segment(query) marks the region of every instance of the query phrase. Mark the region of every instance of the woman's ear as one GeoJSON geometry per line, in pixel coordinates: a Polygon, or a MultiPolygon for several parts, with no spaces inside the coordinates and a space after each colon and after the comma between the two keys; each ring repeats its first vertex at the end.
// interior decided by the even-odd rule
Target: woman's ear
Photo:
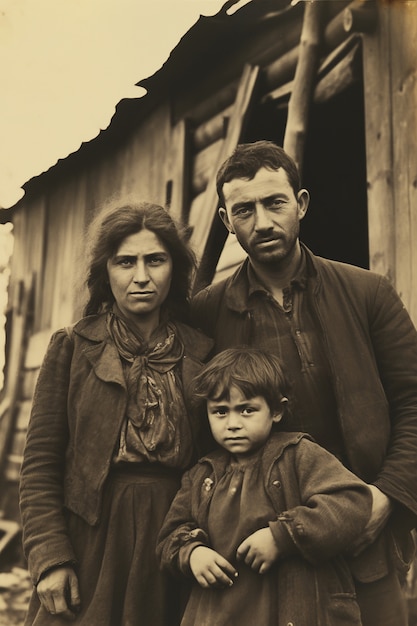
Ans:
{"type": "Polygon", "coordinates": [[[288,398],[284,397],[282,397],[280,401],[281,405],[281,409],[277,410],[273,415],[272,418],[275,423],[276,423],[280,422],[284,415],[288,402],[288,398]]]}

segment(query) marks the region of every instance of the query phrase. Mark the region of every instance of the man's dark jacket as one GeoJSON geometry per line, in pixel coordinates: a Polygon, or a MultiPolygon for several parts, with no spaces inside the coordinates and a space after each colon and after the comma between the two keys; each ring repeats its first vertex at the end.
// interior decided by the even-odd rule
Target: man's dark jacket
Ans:
{"type": "MultiPolygon", "coordinates": [[[[399,526],[402,530],[396,533],[403,540],[407,537],[403,526],[412,527],[416,523],[417,507],[417,332],[398,294],[384,277],[364,269],[318,257],[304,247],[309,275],[308,294],[330,365],[338,410],[338,415],[348,467],[367,483],[373,483],[396,503],[396,512],[392,517],[391,526],[399,526]]],[[[250,343],[251,326],[257,324],[248,302],[247,259],[232,276],[199,292],[193,300],[193,323],[215,339],[215,352],[234,346],[250,343]]],[[[357,573],[360,580],[375,580],[387,573],[387,563],[383,556],[371,560],[364,554],[357,573]]],[[[382,547],[374,546],[374,552],[382,555],[382,547]]]]}

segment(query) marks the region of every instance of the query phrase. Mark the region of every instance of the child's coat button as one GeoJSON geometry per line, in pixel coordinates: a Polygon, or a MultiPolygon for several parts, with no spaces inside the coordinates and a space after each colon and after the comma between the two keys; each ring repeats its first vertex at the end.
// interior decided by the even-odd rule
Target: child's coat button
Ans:
{"type": "Polygon", "coordinates": [[[278,488],[281,487],[281,484],[279,480],[274,480],[272,484],[274,484],[272,485],[278,488]]]}

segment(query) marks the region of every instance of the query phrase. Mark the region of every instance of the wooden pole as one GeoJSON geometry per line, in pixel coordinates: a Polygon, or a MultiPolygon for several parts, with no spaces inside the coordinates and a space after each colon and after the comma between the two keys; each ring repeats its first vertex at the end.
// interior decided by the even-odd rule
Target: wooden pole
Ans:
{"type": "Polygon", "coordinates": [[[215,176],[218,169],[223,162],[233,151],[238,143],[247,119],[259,70],[258,66],[245,65],[237,94],[235,103],[231,117],[229,121],[226,136],[217,152],[217,159],[213,164],[213,174],[205,192],[204,203],[201,209],[201,213],[196,224],[190,224],[194,229],[191,241],[193,245],[198,259],[200,260],[203,255],[205,248],[213,222],[217,214],[217,194],[215,176]]]}
{"type": "Polygon", "coordinates": [[[306,2],[301,36],[299,56],[294,79],[294,87],[289,102],[287,123],[283,146],[286,152],[295,160],[301,175],[305,141],[308,125],[309,112],[320,58],[320,51],[322,36],[322,15],[324,3],[319,0],[312,0],[306,2]]]}

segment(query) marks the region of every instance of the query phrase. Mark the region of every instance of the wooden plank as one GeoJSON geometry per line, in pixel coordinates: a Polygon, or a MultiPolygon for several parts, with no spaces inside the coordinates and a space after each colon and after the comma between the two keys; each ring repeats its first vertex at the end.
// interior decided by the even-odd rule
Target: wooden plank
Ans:
{"type": "Polygon", "coordinates": [[[395,226],[395,210],[393,184],[392,138],[391,66],[391,58],[389,46],[389,12],[379,5],[379,18],[375,32],[363,35],[363,60],[364,82],[366,150],[367,167],[368,220],[370,268],[386,277],[395,284],[396,280],[395,263],[395,243],[393,234],[395,226]]]}
{"type": "MultiPolygon", "coordinates": [[[[362,64],[359,58],[361,45],[360,35],[354,34],[345,41],[322,61],[318,71],[318,81],[315,87],[313,98],[314,102],[322,102],[332,97],[357,80],[362,79],[362,64]]],[[[294,81],[290,81],[268,93],[261,99],[261,103],[265,103],[273,101],[277,105],[285,106],[293,90],[294,81]]]]}
{"type": "Polygon", "coordinates": [[[186,207],[188,198],[189,178],[188,172],[190,171],[189,162],[189,123],[187,119],[182,119],[173,128],[171,136],[168,169],[170,179],[172,183],[172,192],[170,206],[168,207],[173,218],[182,222],[186,220],[186,207]]]}
{"type": "Polygon", "coordinates": [[[224,138],[227,131],[227,123],[233,110],[233,105],[231,105],[206,121],[196,128],[193,134],[193,146],[196,152],[204,149],[205,147],[219,139],[224,138]]]}
{"type": "Polygon", "coordinates": [[[302,12],[302,6],[290,7],[289,2],[284,11],[280,11],[268,13],[252,24],[247,23],[243,31],[231,23],[227,36],[229,43],[234,41],[234,45],[230,46],[220,41],[219,45],[228,52],[213,57],[212,49],[207,47],[207,57],[203,57],[202,61],[206,60],[207,66],[207,71],[190,72],[187,77],[188,84],[192,85],[192,89],[182,89],[176,94],[174,104],[174,119],[178,120],[184,117],[189,117],[195,124],[200,124],[233,103],[237,91],[241,69],[245,63],[264,67],[290,49],[299,41],[301,26],[299,16],[302,12]],[[222,105],[215,109],[210,105],[217,100],[222,105]],[[228,89],[234,85],[234,94],[228,89]],[[240,38],[241,31],[244,38],[240,38]]]}
{"type": "MultiPolygon", "coordinates": [[[[212,87],[211,93],[204,98],[202,98],[200,94],[198,104],[194,104],[194,106],[186,109],[185,114],[194,124],[198,125],[209,119],[219,113],[226,108],[233,104],[235,99],[239,83],[238,79],[234,79],[219,89],[218,86],[212,87]]],[[[182,119],[177,114],[176,119],[182,119]]]]}
{"type": "Polygon", "coordinates": [[[287,124],[284,139],[284,149],[297,163],[301,178],[303,161],[305,141],[308,129],[309,113],[319,65],[322,33],[322,19],[324,3],[316,0],[306,3],[300,45],[300,52],[294,79],[293,90],[289,100],[287,124]]]}
{"type": "Polygon", "coordinates": [[[24,360],[24,356],[27,333],[27,328],[28,320],[33,299],[33,280],[25,284],[21,283],[21,294],[19,300],[13,304],[12,329],[10,352],[10,356],[6,372],[6,381],[4,395],[8,402],[7,410],[3,413],[0,425],[0,474],[3,469],[14,424],[16,403],[18,398],[20,379],[20,375],[24,360]]]}
{"type": "Polygon", "coordinates": [[[215,176],[217,170],[221,164],[232,152],[238,143],[244,126],[247,120],[248,113],[259,71],[259,68],[245,65],[237,94],[235,105],[229,122],[227,134],[222,144],[222,146],[212,167],[212,175],[209,184],[206,189],[204,201],[198,223],[196,225],[191,240],[198,259],[202,258],[214,219],[217,213],[217,196],[215,176]]]}
{"type": "Polygon", "coordinates": [[[417,66],[417,3],[413,2],[399,5],[392,4],[389,8],[390,49],[392,77],[393,153],[393,176],[395,207],[395,245],[396,287],[417,326],[417,168],[417,66]]]}
{"type": "Polygon", "coordinates": [[[196,154],[194,159],[192,175],[192,191],[194,195],[197,195],[205,190],[208,184],[210,178],[213,172],[213,164],[218,162],[220,153],[224,142],[222,138],[207,146],[204,150],[203,150],[196,154]]]}
{"type": "Polygon", "coordinates": [[[321,78],[317,84],[314,92],[313,99],[315,103],[320,103],[325,102],[342,92],[351,85],[362,80],[362,59],[359,41],[356,46],[345,55],[340,62],[321,78]]]}

